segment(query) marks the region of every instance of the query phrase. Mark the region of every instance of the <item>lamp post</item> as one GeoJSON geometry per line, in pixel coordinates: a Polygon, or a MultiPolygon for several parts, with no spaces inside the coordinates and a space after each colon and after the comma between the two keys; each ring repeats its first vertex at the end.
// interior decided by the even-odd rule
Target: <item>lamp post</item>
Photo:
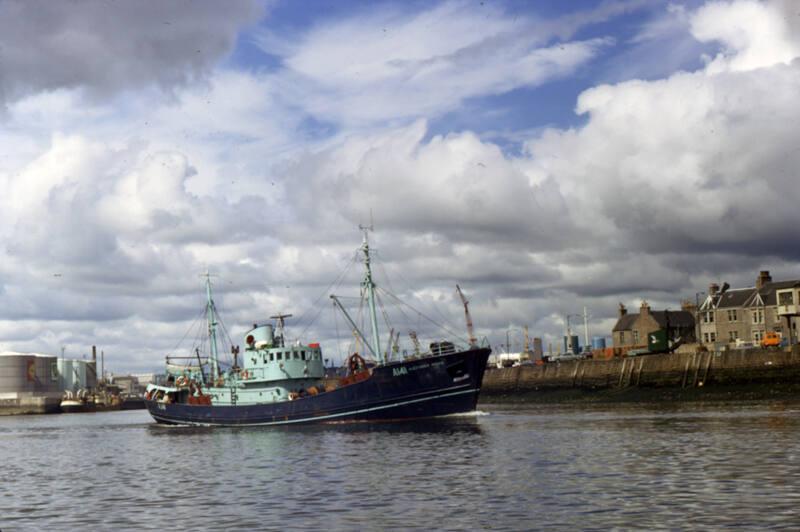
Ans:
{"type": "Polygon", "coordinates": [[[695,309],[696,317],[696,340],[701,347],[703,344],[702,340],[702,336],[700,324],[700,314],[699,295],[705,295],[705,291],[700,291],[695,293],[696,303],[695,309]]]}

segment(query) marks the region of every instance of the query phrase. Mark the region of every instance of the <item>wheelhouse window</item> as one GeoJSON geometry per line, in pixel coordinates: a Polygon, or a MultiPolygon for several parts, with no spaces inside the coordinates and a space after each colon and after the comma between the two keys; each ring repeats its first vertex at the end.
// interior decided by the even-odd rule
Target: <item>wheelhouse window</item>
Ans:
{"type": "Polygon", "coordinates": [[[282,352],[279,352],[276,354],[277,358],[278,361],[282,360],[282,352]]]}

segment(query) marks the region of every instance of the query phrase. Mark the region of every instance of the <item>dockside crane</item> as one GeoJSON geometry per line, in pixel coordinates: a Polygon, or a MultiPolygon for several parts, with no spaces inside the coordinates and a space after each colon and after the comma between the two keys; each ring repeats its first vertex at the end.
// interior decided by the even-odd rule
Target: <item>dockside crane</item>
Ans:
{"type": "Polygon", "coordinates": [[[470,315],[468,306],[469,302],[465,297],[458,284],[456,286],[458,294],[464,306],[467,329],[468,334],[469,338],[469,345],[474,347],[477,343],[477,340],[474,335],[473,323],[470,315]]]}
{"type": "Polygon", "coordinates": [[[523,357],[529,361],[531,357],[530,354],[530,349],[529,334],[528,327],[526,324],[523,328],[524,336],[524,348],[523,357]]]}

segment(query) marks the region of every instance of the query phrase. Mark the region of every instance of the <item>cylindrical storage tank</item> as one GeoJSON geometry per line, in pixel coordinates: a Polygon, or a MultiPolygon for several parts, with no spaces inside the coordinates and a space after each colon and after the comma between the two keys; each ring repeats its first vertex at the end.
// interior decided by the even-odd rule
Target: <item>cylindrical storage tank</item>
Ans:
{"type": "Polygon", "coordinates": [[[592,350],[605,349],[606,345],[606,341],[605,337],[596,336],[592,338],[592,350]]]}
{"type": "Polygon", "coordinates": [[[60,392],[60,380],[58,370],[56,366],[56,357],[45,355],[7,352],[0,355],[0,393],[13,393],[26,392],[37,393],[60,392]]]}
{"type": "Polygon", "coordinates": [[[570,339],[570,345],[572,353],[576,354],[580,353],[579,336],[577,335],[572,335],[570,339]]]}
{"type": "Polygon", "coordinates": [[[267,325],[262,325],[255,328],[248,333],[245,338],[245,343],[248,348],[258,348],[271,347],[274,342],[274,330],[272,324],[265,324],[267,325]]]}
{"type": "Polygon", "coordinates": [[[15,393],[23,391],[27,391],[31,388],[30,383],[27,379],[27,361],[33,358],[27,355],[12,353],[4,353],[0,358],[0,394],[15,393]]]}

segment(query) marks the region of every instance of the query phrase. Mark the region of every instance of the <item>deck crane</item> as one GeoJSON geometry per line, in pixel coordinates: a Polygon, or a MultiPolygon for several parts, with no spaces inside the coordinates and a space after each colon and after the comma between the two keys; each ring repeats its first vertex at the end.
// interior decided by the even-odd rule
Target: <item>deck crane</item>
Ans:
{"type": "Polygon", "coordinates": [[[472,320],[469,311],[468,306],[469,302],[465,297],[458,284],[456,286],[458,294],[462,302],[464,307],[466,320],[467,330],[469,338],[469,345],[474,346],[478,343],[474,335],[474,330],[472,320]]]}
{"type": "Polygon", "coordinates": [[[409,331],[409,337],[410,337],[412,341],[414,346],[415,356],[419,356],[421,351],[420,343],[416,332],[416,331],[411,330],[413,331],[409,331]]]}

